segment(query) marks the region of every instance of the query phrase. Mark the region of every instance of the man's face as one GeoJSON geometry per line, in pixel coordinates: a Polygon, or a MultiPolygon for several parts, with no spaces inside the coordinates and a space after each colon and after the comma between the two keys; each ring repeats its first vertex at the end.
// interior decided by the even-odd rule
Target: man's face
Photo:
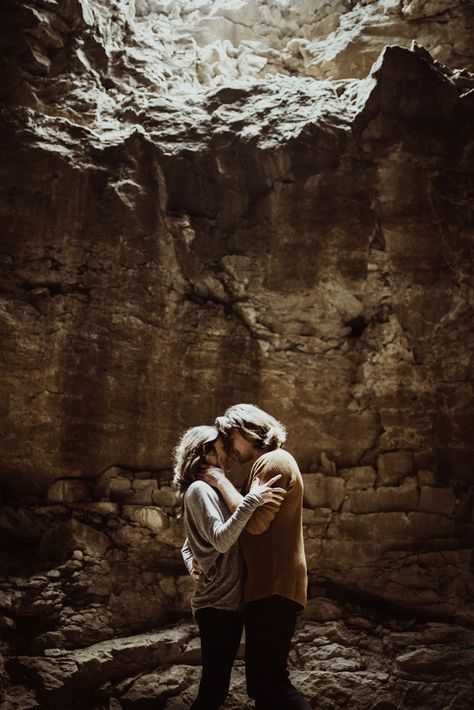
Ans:
{"type": "Polygon", "coordinates": [[[224,444],[223,438],[219,436],[214,443],[212,448],[205,458],[206,462],[211,466],[215,466],[222,469],[226,474],[229,470],[229,454],[226,450],[224,444]]]}
{"type": "Polygon", "coordinates": [[[231,435],[231,452],[233,457],[241,464],[247,463],[256,459],[258,455],[258,451],[254,448],[252,444],[243,437],[238,431],[234,430],[231,435]]]}

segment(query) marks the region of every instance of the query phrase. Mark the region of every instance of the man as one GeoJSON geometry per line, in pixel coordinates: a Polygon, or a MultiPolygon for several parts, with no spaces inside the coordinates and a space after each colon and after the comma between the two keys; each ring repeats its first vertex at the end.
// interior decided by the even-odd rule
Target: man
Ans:
{"type": "MultiPolygon", "coordinates": [[[[310,710],[310,706],[289,680],[287,661],[298,612],[306,605],[307,574],[302,531],[302,508],[303,488],[302,477],[295,459],[281,447],[286,438],[285,427],[273,417],[254,405],[238,404],[227,409],[224,415],[216,419],[216,426],[231,443],[232,454],[241,464],[252,463],[252,468],[242,490],[243,496],[255,485],[268,481],[279,474],[278,485],[287,490],[282,505],[267,503],[254,512],[240,538],[241,546],[247,570],[244,592],[245,609],[246,649],[245,655],[247,688],[248,693],[255,701],[255,708],[259,710],[310,710]]],[[[204,479],[219,490],[231,512],[241,503],[242,496],[225,476],[213,468],[203,474],[204,479]]]]}

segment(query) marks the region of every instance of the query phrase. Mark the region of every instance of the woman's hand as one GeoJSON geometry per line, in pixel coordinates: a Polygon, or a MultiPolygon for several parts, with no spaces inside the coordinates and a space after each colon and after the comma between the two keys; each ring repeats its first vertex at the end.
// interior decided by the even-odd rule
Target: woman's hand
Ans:
{"type": "Polygon", "coordinates": [[[280,474],[270,479],[267,483],[261,484],[260,480],[257,476],[251,486],[250,491],[261,496],[262,500],[261,505],[268,504],[275,504],[279,507],[283,501],[287,491],[283,488],[277,487],[273,487],[273,485],[277,480],[281,478],[280,474]]]}
{"type": "Polygon", "coordinates": [[[225,472],[221,469],[213,466],[207,466],[203,468],[198,476],[199,479],[205,481],[209,485],[214,488],[219,488],[222,482],[226,480],[225,472]]]}

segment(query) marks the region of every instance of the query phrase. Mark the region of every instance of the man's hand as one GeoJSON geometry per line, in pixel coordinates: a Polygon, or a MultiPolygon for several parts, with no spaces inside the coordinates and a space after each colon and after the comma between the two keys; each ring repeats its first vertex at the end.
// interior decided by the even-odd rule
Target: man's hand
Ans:
{"type": "Polygon", "coordinates": [[[214,488],[219,489],[222,484],[226,480],[226,475],[222,469],[212,466],[207,466],[202,468],[200,473],[198,476],[199,479],[205,481],[209,485],[214,488]]]}
{"type": "Polygon", "coordinates": [[[204,571],[194,557],[192,559],[192,571],[191,575],[194,580],[197,581],[199,580],[204,571]]]}

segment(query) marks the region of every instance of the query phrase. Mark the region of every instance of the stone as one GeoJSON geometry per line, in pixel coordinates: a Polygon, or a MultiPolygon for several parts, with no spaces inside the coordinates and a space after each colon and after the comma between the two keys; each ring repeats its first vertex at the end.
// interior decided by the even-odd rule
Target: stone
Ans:
{"type": "MultiPolygon", "coordinates": [[[[86,504],[81,504],[80,509],[86,513],[95,513],[102,518],[107,518],[115,516],[119,514],[120,508],[118,503],[110,501],[102,500],[103,501],[90,502],[84,503],[86,504]]],[[[77,506],[74,508],[77,509],[77,506]]]]}
{"type": "Polygon", "coordinates": [[[21,598],[20,593],[8,590],[0,590],[0,607],[4,610],[11,610],[14,608],[15,602],[21,598]]]}
{"type": "Polygon", "coordinates": [[[427,486],[436,485],[436,475],[432,471],[426,470],[421,470],[417,472],[417,476],[418,482],[420,486],[427,486]]]}
{"type": "Polygon", "coordinates": [[[377,475],[374,468],[370,466],[366,466],[362,467],[358,467],[347,469],[340,469],[339,474],[346,482],[346,487],[347,491],[363,489],[364,490],[373,488],[375,484],[377,475]]]}
{"type": "Polygon", "coordinates": [[[310,570],[317,568],[317,564],[323,550],[323,541],[316,531],[316,535],[312,536],[307,536],[304,543],[306,559],[307,565],[310,570]]]}
{"type": "Polygon", "coordinates": [[[184,599],[185,607],[186,611],[190,609],[190,598],[195,588],[195,582],[189,574],[184,575],[186,576],[181,576],[176,579],[176,583],[180,597],[184,599]]]}
{"type": "Polygon", "coordinates": [[[396,658],[396,665],[401,672],[409,676],[434,676],[438,677],[444,675],[448,671],[454,668],[467,669],[472,665],[473,657],[473,653],[471,649],[459,649],[455,655],[449,652],[449,647],[439,647],[437,648],[419,648],[401,655],[396,658]]]}
{"type": "Polygon", "coordinates": [[[16,657],[14,663],[17,668],[32,674],[41,690],[52,701],[69,690],[81,688],[80,694],[84,695],[86,689],[100,684],[104,678],[116,679],[142,669],[150,669],[160,663],[169,663],[177,660],[182,649],[189,639],[191,634],[187,624],[173,629],[99,643],[90,647],[69,652],[64,651],[43,657],[16,657]]]}
{"type": "Polygon", "coordinates": [[[171,577],[168,577],[160,580],[160,587],[163,592],[169,597],[174,598],[177,592],[175,580],[171,577]]]}
{"type": "Polygon", "coordinates": [[[323,598],[313,598],[315,599],[310,599],[306,607],[303,612],[303,618],[324,622],[338,619],[343,616],[343,609],[337,604],[330,600],[323,598]]]}
{"type": "Polygon", "coordinates": [[[377,484],[380,486],[386,486],[398,484],[407,476],[413,472],[412,456],[410,452],[402,451],[394,451],[380,454],[377,460],[377,484]]]}
{"type": "Polygon", "coordinates": [[[110,497],[111,501],[116,501],[122,503],[129,500],[132,495],[131,483],[129,479],[123,478],[115,478],[110,481],[108,494],[110,497]]]}
{"type": "Polygon", "coordinates": [[[201,662],[201,643],[199,637],[195,637],[187,644],[183,652],[181,659],[182,663],[194,665],[199,665],[201,662]]]}
{"type": "Polygon", "coordinates": [[[303,508],[303,523],[307,528],[307,535],[311,537],[318,536],[323,536],[333,515],[333,511],[329,508],[318,508],[313,509],[303,508]]]}
{"type": "Polygon", "coordinates": [[[326,475],[331,475],[335,476],[337,472],[336,468],[336,464],[332,461],[329,458],[323,450],[320,457],[320,463],[321,471],[326,475]]]}
{"type": "Polygon", "coordinates": [[[37,698],[33,690],[28,690],[18,684],[17,686],[8,687],[2,699],[2,710],[34,710],[41,707],[40,703],[37,698]]]}
{"type": "Polygon", "coordinates": [[[199,681],[200,672],[196,668],[183,666],[175,667],[177,666],[157,671],[140,676],[127,690],[124,694],[120,696],[120,702],[124,708],[156,708],[158,704],[162,704],[168,698],[181,695],[179,694],[188,687],[190,683],[199,681]]]}
{"type": "Polygon", "coordinates": [[[417,488],[409,484],[396,487],[382,487],[375,490],[370,490],[361,492],[357,491],[350,494],[345,510],[356,514],[367,513],[403,511],[405,512],[418,510],[419,501],[419,494],[417,488]]]}
{"type": "Polygon", "coordinates": [[[113,489],[114,491],[114,495],[120,494],[120,486],[122,485],[122,490],[129,492],[131,489],[131,481],[132,477],[130,473],[123,470],[117,467],[110,467],[99,477],[94,486],[94,493],[96,498],[100,499],[104,498],[108,500],[111,496],[113,489]]]}
{"type": "Polygon", "coordinates": [[[48,488],[47,497],[49,502],[54,503],[61,503],[66,504],[86,501],[90,499],[90,492],[88,484],[85,481],[77,479],[62,479],[55,482],[48,488]]]}
{"type": "Polygon", "coordinates": [[[330,526],[327,537],[339,539],[346,537],[354,541],[372,540],[377,541],[380,546],[390,546],[396,541],[403,542],[443,537],[448,538],[454,534],[454,522],[440,515],[418,512],[388,512],[384,513],[371,513],[364,515],[356,515],[343,512],[334,522],[334,527],[330,526]]]}
{"type": "Polygon", "coordinates": [[[420,510],[426,512],[442,514],[450,516],[453,514],[456,504],[456,498],[453,492],[449,489],[430,486],[421,486],[420,491],[420,510]]]}
{"type": "Polygon", "coordinates": [[[42,536],[40,547],[40,555],[45,558],[63,559],[73,554],[75,550],[80,550],[94,557],[102,557],[110,546],[110,541],[108,537],[95,528],[76,519],[72,519],[66,522],[55,525],[42,536]]]}
{"type": "Polygon", "coordinates": [[[304,506],[311,508],[319,508],[317,507],[330,508],[333,510],[338,510],[344,500],[345,494],[345,484],[343,478],[317,473],[303,474],[304,494],[304,506]]]}
{"type": "MultiPolygon", "coordinates": [[[[290,677],[312,704],[316,703],[326,709],[347,707],[347,703],[359,710],[372,706],[374,696],[379,708],[400,707],[413,688],[414,680],[422,703],[437,703],[445,706],[453,696],[462,710],[468,710],[472,683],[466,671],[472,662],[471,632],[453,625],[423,626],[399,619],[380,625],[364,617],[349,616],[347,624],[342,620],[319,623],[304,621],[297,626],[290,658],[290,677]],[[405,652],[385,653],[380,642],[380,636],[399,647],[403,636],[405,652]]],[[[117,638],[85,649],[68,652],[58,649],[48,649],[43,657],[21,657],[10,660],[19,670],[27,670],[41,692],[42,702],[52,707],[67,703],[73,693],[76,701],[100,693],[111,696],[124,708],[156,706],[157,700],[168,707],[186,709],[196,694],[200,673],[197,628],[191,624],[181,625],[158,634],[144,634],[124,639],[117,638]]],[[[238,659],[234,664],[230,695],[224,706],[234,710],[252,707],[246,694],[243,663],[238,659]]]]}
{"type": "Polygon", "coordinates": [[[162,507],[172,507],[176,506],[177,502],[177,494],[175,490],[170,487],[166,486],[162,486],[157,490],[152,491],[152,500],[153,504],[162,507]]]}
{"type": "Polygon", "coordinates": [[[132,481],[132,490],[137,491],[158,490],[158,482],[153,478],[142,478],[134,477],[132,481]]]}
{"type": "Polygon", "coordinates": [[[16,624],[14,620],[9,617],[2,614],[0,614],[0,628],[2,628],[10,631],[15,629],[16,628],[16,624]]]}
{"type": "Polygon", "coordinates": [[[127,505],[152,505],[153,501],[153,496],[158,487],[156,480],[152,480],[148,481],[144,480],[134,480],[132,483],[132,490],[128,495],[124,496],[121,502],[127,505]]]}
{"type": "Polygon", "coordinates": [[[153,506],[139,506],[125,505],[123,508],[123,513],[126,518],[139,525],[147,528],[155,532],[161,531],[169,526],[168,518],[164,512],[157,507],[153,506]]]}

